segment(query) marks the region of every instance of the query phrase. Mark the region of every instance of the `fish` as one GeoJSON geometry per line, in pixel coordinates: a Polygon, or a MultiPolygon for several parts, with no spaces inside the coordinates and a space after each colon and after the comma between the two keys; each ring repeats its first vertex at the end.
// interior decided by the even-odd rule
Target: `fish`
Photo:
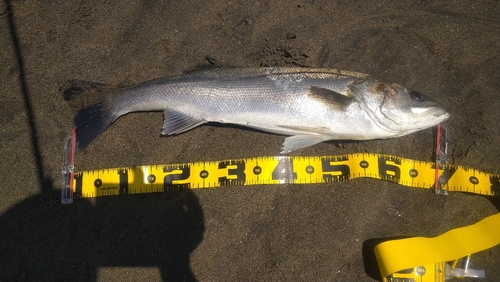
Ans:
{"type": "Polygon", "coordinates": [[[212,67],[188,71],[177,75],[151,80],[132,86],[108,90],[100,102],[80,110],[74,118],[77,149],[84,150],[114,122],[121,116],[132,112],[151,111],[163,111],[164,119],[161,134],[170,136],[183,133],[208,122],[231,124],[280,135],[287,135],[282,146],[281,155],[329,140],[347,141],[354,140],[358,141],[399,137],[432,127],[448,119],[450,114],[443,106],[425,97],[421,93],[410,90],[396,83],[388,83],[371,75],[335,69],[295,67],[259,67],[251,68],[229,67],[212,67]]]}

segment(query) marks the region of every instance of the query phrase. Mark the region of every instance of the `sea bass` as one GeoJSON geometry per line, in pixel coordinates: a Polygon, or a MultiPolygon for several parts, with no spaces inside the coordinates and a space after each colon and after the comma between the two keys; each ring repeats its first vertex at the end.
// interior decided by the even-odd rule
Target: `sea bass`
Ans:
{"type": "Polygon", "coordinates": [[[281,67],[260,68],[210,68],[191,71],[178,75],[149,81],[133,86],[110,91],[102,102],[80,110],[75,118],[77,148],[83,150],[111,125],[117,118],[130,112],[149,111],[164,111],[163,135],[174,135],[182,133],[208,122],[228,123],[272,133],[291,136],[285,139],[281,153],[286,153],[329,140],[359,140],[382,139],[402,136],[434,126],[446,120],[451,115],[440,104],[423,97],[420,93],[409,90],[395,83],[387,83],[370,75],[332,69],[281,67]]]}

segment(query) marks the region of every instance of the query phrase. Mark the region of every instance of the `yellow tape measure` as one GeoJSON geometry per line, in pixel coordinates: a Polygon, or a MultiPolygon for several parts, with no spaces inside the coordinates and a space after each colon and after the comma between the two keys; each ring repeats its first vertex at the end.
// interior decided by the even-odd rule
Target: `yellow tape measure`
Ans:
{"type": "Polygon", "coordinates": [[[392,240],[381,243],[376,246],[374,250],[381,274],[385,282],[388,282],[443,281],[447,278],[456,277],[485,277],[484,271],[469,268],[469,255],[495,246],[500,243],[500,237],[497,232],[500,228],[500,212],[469,226],[454,229],[433,238],[418,237],[396,240],[392,240]],[[457,258],[465,257],[465,263],[460,267],[456,266],[457,258]],[[443,263],[449,261],[456,261],[451,266],[445,263],[443,263]]]}
{"type": "MultiPolygon", "coordinates": [[[[179,164],[153,165],[74,172],[72,190],[74,198],[87,198],[114,195],[149,193],[187,189],[210,188],[233,185],[292,184],[311,184],[343,181],[358,178],[374,178],[388,181],[411,187],[430,189],[435,187],[436,163],[408,159],[388,155],[369,153],[357,153],[338,156],[281,156],[259,157],[231,160],[196,162],[179,164]]],[[[500,195],[500,176],[465,167],[445,164],[438,167],[439,181],[442,188],[449,191],[466,192],[487,195],[500,195]]]]}
{"type": "MultiPolygon", "coordinates": [[[[436,156],[436,163],[402,158],[394,156],[370,153],[357,153],[338,156],[281,156],[259,157],[230,160],[197,162],[178,164],[152,165],[74,172],[75,131],[66,139],[63,170],[63,183],[61,193],[61,202],[65,204],[72,203],[74,198],[88,198],[114,195],[135,194],[204,188],[213,188],[232,185],[293,184],[311,184],[335,182],[358,178],[372,178],[384,180],[415,188],[434,189],[437,194],[445,194],[449,192],[466,192],[487,195],[500,195],[500,175],[491,174],[460,166],[449,165],[447,160],[448,150],[447,132],[438,125],[436,156]]],[[[382,277],[385,282],[401,282],[428,281],[440,282],[453,277],[485,277],[484,271],[468,268],[469,254],[481,251],[500,243],[500,238],[496,233],[500,226],[500,214],[495,214],[471,226],[455,229],[434,238],[417,237],[399,240],[391,240],[377,245],[374,250],[378,262],[382,277]],[[456,263],[465,256],[463,267],[456,267],[456,263]],[[456,261],[451,266],[446,261],[456,261]]]]}

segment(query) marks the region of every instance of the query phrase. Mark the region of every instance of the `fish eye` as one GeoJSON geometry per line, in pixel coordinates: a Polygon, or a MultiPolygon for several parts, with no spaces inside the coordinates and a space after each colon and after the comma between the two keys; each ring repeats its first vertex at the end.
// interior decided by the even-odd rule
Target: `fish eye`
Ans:
{"type": "Polygon", "coordinates": [[[423,100],[424,100],[424,96],[420,93],[415,91],[411,91],[410,93],[410,97],[415,101],[419,102],[423,100]]]}

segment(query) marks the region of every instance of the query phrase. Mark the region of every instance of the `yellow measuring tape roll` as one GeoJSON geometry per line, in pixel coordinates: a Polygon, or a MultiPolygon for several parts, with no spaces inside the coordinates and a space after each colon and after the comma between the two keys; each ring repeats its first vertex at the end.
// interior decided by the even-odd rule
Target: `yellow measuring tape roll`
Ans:
{"type": "MultiPolygon", "coordinates": [[[[74,173],[73,186],[73,196],[86,198],[113,195],[134,194],[160,192],[184,189],[211,188],[232,185],[293,184],[309,184],[335,182],[358,178],[374,178],[388,181],[411,187],[429,189],[435,186],[435,163],[408,159],[394,156],[370,153],[356,153],[339,156],[281,156],[259,157],[219,161],[211,161],[161,165],[152,165],[94,170],[74,173]]],[[[440,176],[439,182],[447,191],[467,192],[485,195],[500,195],[500,175],[495,175],[460,166],[448,165],[440,165],[438,172],[440,176]]]]}
{"type": "MultiPolygon", "coordinates": [[[[417,237],[406,239],[388,241],[380,244],[375,247],[375,253],[382,277],[386,277],[396,272],[413,267],[420,266],[421,268],[420,276],[425,276],[427,271],[423,266],[428,265],[433,266],[437,262],[441,262],[452,261],[457,259],[495,246],[500,243],[500,212],[482,220],[475,224],[465,227],[454,229],[434,238],[417,237]]],[[[427,280],[422,281],[444,281],[444,279],[435,279],[435,277],[445,277],[445,269],[441,265],[441,269],[427,280]]]]}

